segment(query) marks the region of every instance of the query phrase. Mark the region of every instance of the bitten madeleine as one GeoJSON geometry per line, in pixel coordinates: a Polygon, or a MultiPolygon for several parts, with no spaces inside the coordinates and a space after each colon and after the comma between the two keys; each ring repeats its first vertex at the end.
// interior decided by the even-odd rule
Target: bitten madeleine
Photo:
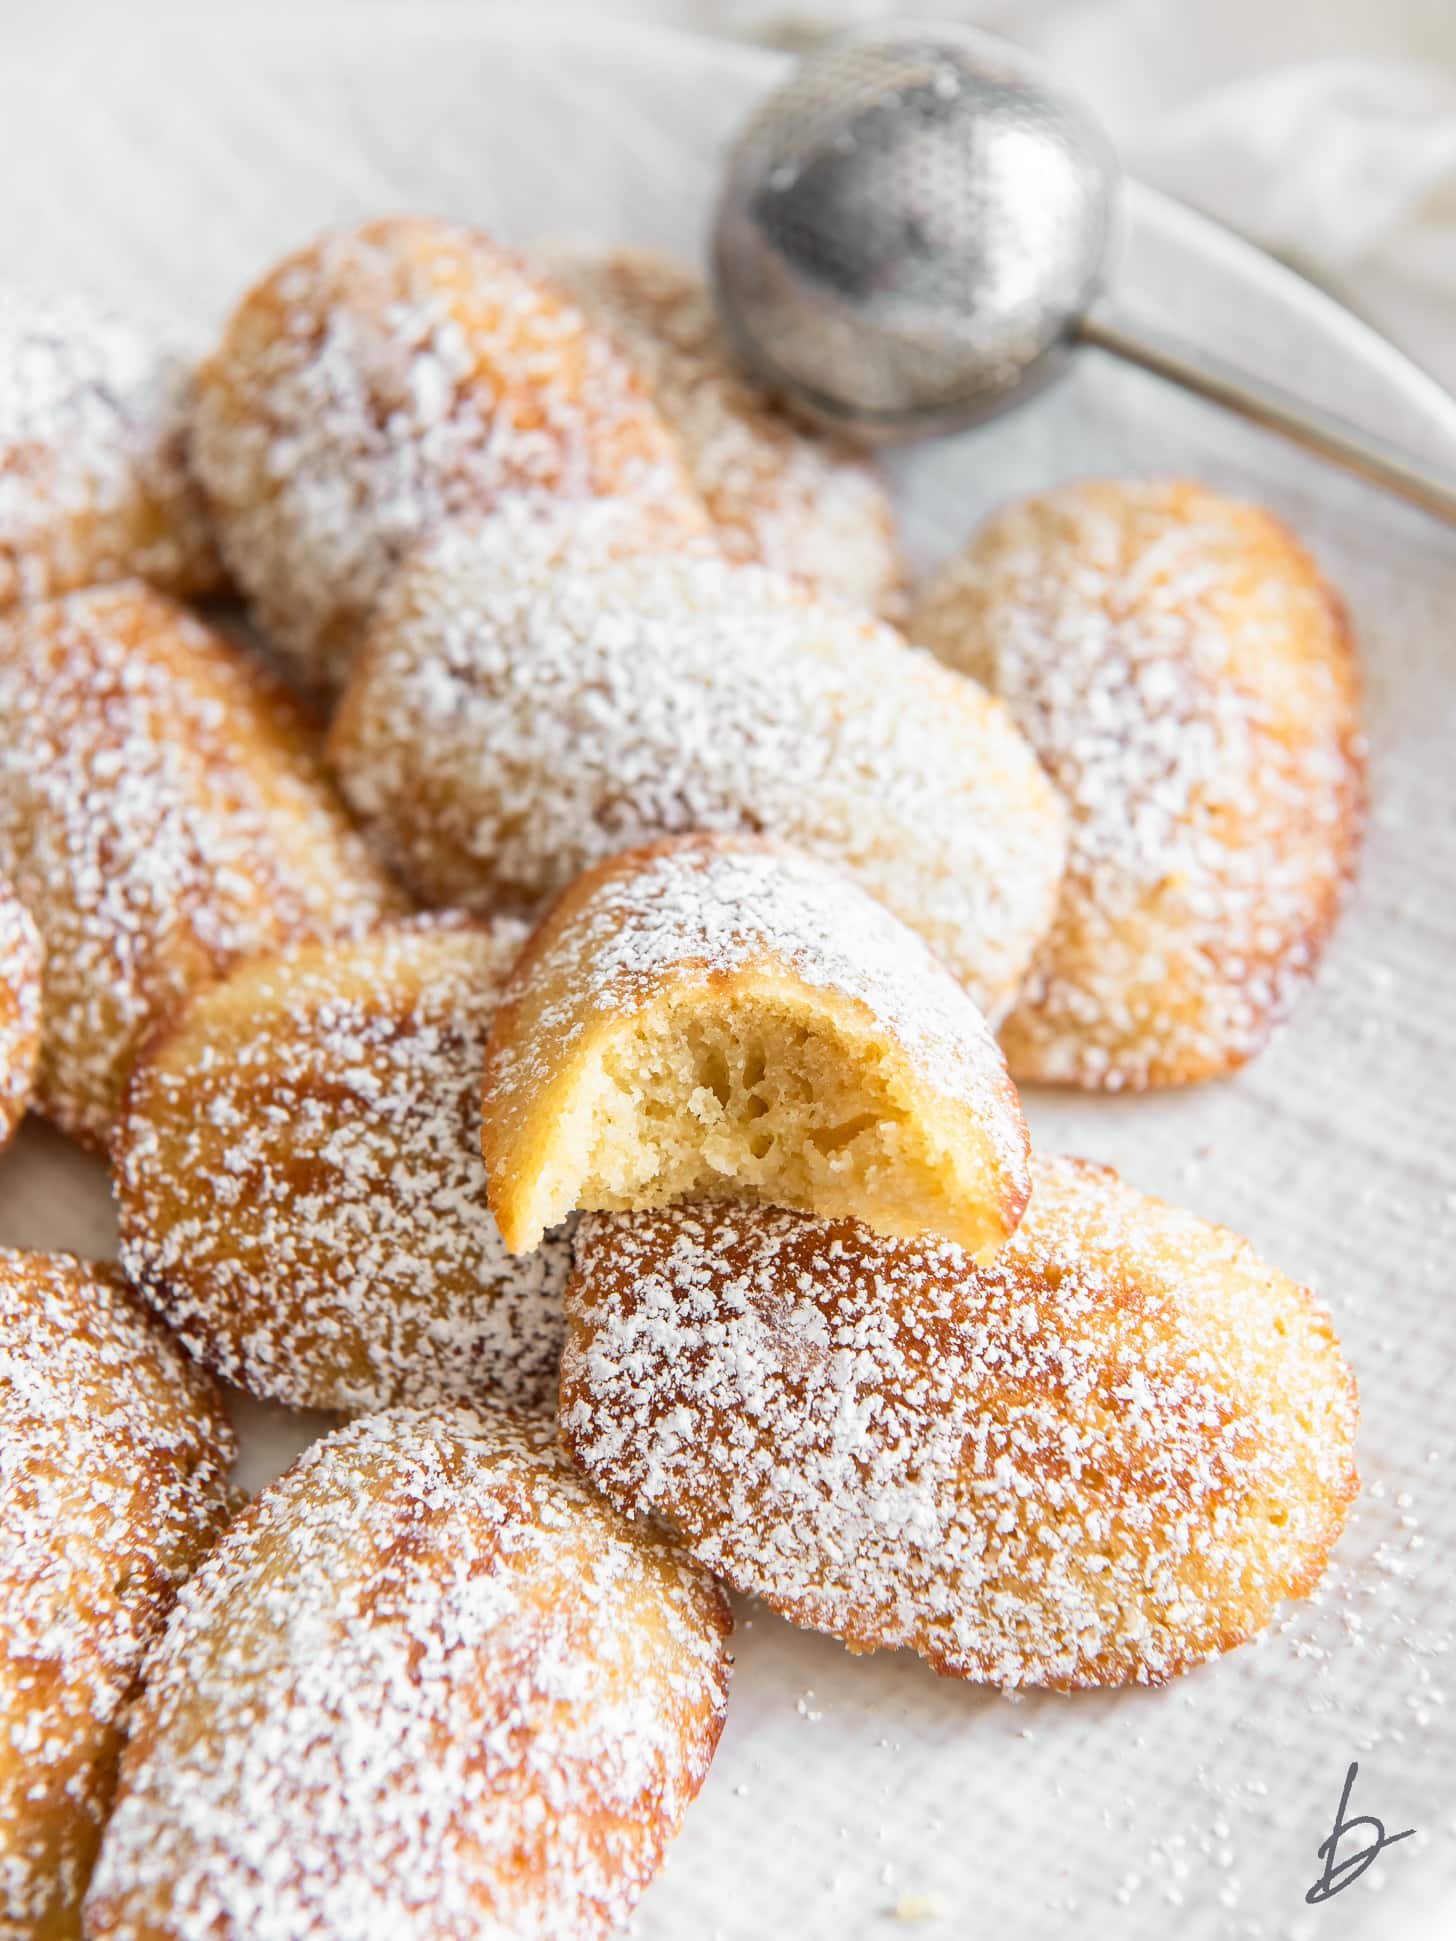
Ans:
{"type": "Polygon", "coordinates": [[[573,1208],[651,1207],[710,1190],[841,1216],[852,1213],[884,1233],[950,1233],[971,1250],[994,1250],[1016,1226],[1028,1193],[1027,1130],[1002,1058],[979,1011],[919,938],[842,874],[809,857],[748,838],[701,835],[668,839],[601,864],[568,889],[534,934],[508,980],[487,1046],[481,1125],[492,1206],[509,1247],[528,1247],[573,1208]]]}
{"type": "Polygon", "coordinates": [[[532,913],[583,870],[636,843],[696,829],[767,835],[841,866],[929,942],[993,1020],[1007,1008],[1053,915],[1065,855],[1062,806],[1001,704],[869,618],[811,598],[786,579],[759,569],[659,550],[605,560],[605,515],[565,510],[554,521],[497,519],[443,533],[411,559],[382,606],[330,733],[330,756],[344,792],[383,852],[426,901],[532,913]]]}
{"type": "Polygon", "coordinates": [[[0,617],[0,865],[40,926],[46,950],[43,1041],[36,1103],[65,1130],[88,1144],[104,1145],[141,1038],[181,999],[241,956],[299,937],[360,928],[403,903],[347,820],[318,766],[315,740],[294,703],[247,655],[163,596],[134,584],[79,593],[0,617]]]}
{"type": "Polygon", "coordinates": [[[408,548],[444,519],[493,506],[504,494],[540,490],[571,499],[618,493],[645,502],[672,536],[707,530],[707,515],[684,470],[680,449],[624,356],[569,303],[481,232],[434,219],[392,218],[321,238],[282,261],[243,299],[200,373],[192,430],[194,464],[208,498],[225,558],[263,625],[307,680],[326,688],[343,679],[362,622],[408,548]]]}
{"type": "Polygon", "coordinates": [[[488,1398],[537,1407],[554,1400],[570,1237],[559,1233],[529,1256],[509,1255],[489,1210],[478,1129],[485,1044],[501,987],[527,933],[508,918],[488,927],[429,917],[385,927],[361,940],[306,945],[246,964],[187,1003],[135,1070],[112,1148],[124,1264],[139,1288],[203,1362],[255,1394],[295,1405],[356,1411],[395,1403],[488,1398]]]}
{"type": "Polygon", "coordinates": [[[815,592],[895,618],[903,617],[904,577],[889,498],[872,465],[853,451],[793,424],[748,380],[723,337],[708,293],[697,273],[669,257],[646,250],[561,247],[539,253],[546,275],[622,346],[645,379],[660,410],[680,440],[694,481],[708,509],[725,557],[738,562],[756,562],[797,578],[815,592]]]}
{"type": "Polygon", "coordinates": [[[216,591],[222,579],[204,510],[185,463],[185,432],[192,380],[191,362],[136,321],[74,296],[46,295],[0,286],[0,607],[135,575],[183,598],[216,591]]]}
{"type": "Polygon", "coordinates": [[[599,1941],[626,1919],[706,1774],[724,1718],[730,1614],[711,1580],[658,1535],[626,1524],[572,1470],[543,1421],[446,1409],[369,1416],[319,1442],[244,1512],[188,1587],[151,1662],[85,1916],[91,1941],[441,1941],[440,1937],[503,1936],[599,1941]]]}
{"type": "Polygon", "coordinates": [[[1254,1636],[1282,1600],[1313,1589],[1354,1496],[1355,1389],[1327,1317],[1307,1291],[1261,1263],[1245,1240],[1134,1191],[1108,1170],[1070,1159],[1037,1160],[1030,1206],[1013,1239],[983,1267],[944,1241],[882,1241],[856,1222],[823,1223],[780,1209],[714,1202],[583,1220],[569,1290],[560,1418],[569,1451],[622,1511],[654,1516],[717,1574],[803,1625],[831,1632],[856,1651],[911,1646],[941,1674],[1017,1686],[1081,1687],[1160,1682],[1254,1636]]]}
{"type": "Polygon", "coordinates": [[[126,1714],[144,1652],[159,1630],[177,1587],[217,1535],[231,1506],[226,1477],[234,1445],[219,1393],[132,1298],[116,1270],[64,1256],[0,1251],[0,1933],[10,1941],[73,1941],[81,1932],[80,1905],[113,1791],[126,1714]]]}
{"type": "Polygon", "coordinates": [[[4,878],[0,876],[0,1149],[8,1143],[25,1111],[33,1084],[40,1051],[42,991],[43,945],[35,923],[4,878]]]}
{"type": "Polygon", "coordinates": [[[1257,1053],[1315,967],[1350,878],[1363,813],[1364,767],[1358,672],[1344,609],[1296,539],[1268,513],[1183,481],[1096,481],[1068,486],[999,512],[928,588],[912,620],[914,638],[1000,695],[1037,751],[1071,811],[1071,854],[1056,920],[1002,1039],[1018,1077],[1117,1089],[1188,1082],[1224,1073],[1257,1053]]]}

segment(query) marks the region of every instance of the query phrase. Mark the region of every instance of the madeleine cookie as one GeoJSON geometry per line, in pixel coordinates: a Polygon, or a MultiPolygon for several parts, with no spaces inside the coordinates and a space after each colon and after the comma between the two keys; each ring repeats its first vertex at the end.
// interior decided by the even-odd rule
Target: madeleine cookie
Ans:
{"type": "Polygon", "coordinates": [[[642,249],[598,250],[560,247],[540,253],[545,273],[628,352],[681,445],[726,557],[737,562],[756,562],[797,578],[815,592],[895,618],[903,617],[904,577],[890,501],[873,467],[860,455],[794,425],[748,380],[721,333],[709,295],[698,275],[672,258],[642,249]]]}
{"type": "Polygon", "coordinates": [[[1035,1162],[1032,1200],[1014,1238],[983,1267],[945,1241],[884,1241],[856,1222],[822,1223],[785,1210],[714,1202],[583,1220],[569,1290],[560,1418],[570,1453],[622,1510],[654,1516],[717,1574],[802,1625],[832,1632],[857,1651],[913,1646],[940,1674],[1015,1685],[1076,1687],[1160,1682],[1257,1634],[1283,1598],[1306,1595],[1317,1582],[1354,1494],[1355,1389],[1327,1317],[1307,1291],[1262,1264],[1245,1240],[1135,1192],[1104,1167],[1058,1158],[1035,1162]]]}
{"type": "Polygon", "coordinates": [[[0,876],[0,1148],[7,1144],[25,1111],[39,1058],[41,1031],[43,944],[35,923],[4,878],[0,876]]]}
{"type": "Polygon", "coordinates": [[[136,575],[182,598],[216,591],[221,575],[204,511],[185,462],[185,431],[192,379],[190,362],[138,323],[72,296],[47,296],[0,287],[0,609],[16,600],[44,598],[89,585],[136,575]]]}
{"type": "Polygon", "coordinates": [[[930,586],[913,617],[914,638],[1003,697],[1070,808],[1072,850],[1057,918],[1002,1038],[1017,1076],[1115,1089],[1188,1082],[1224,1073],[1257,1053],[1315,967],[1352,873],[1363,810],[1364,766],[1357,668],[1344,609],[1295,538],[1269,514],[1185,482],[1090,482],[1066,487],[999,512],[930,586]]]}
{"type": "Polygon", "coordinates": [[[720,1733],[726,1700],[728,1609],[710,1580],[658,1535],[628,1526],[570,1469],[547,1422],[447,1409],[369,1416],[319,1442],[244,1512],[186,1590],[148,1669],[86,1914],[89,1941],[433,1941],[444,1936],[551,1936],[553,1941],[599,1941],[625,1920],[702,1782],[720,1733]]]}
{"type": "Polygon", "coordinates": [[[14,610],[0,620],[0,861],[45,939],[44,1026],[36,1104],[66,1131],[92,1145],[104,1145],[141,1038],[181,999],[237,958],[299,937],[363,927],[403,903],[351,826],[318,767],[315,742],[298,709],[248,656],[161,595],[132,583],[14,610]]]}
{"type": "Polygon", "coordinates": [[[1054,911],[1064,856],[1063,810],[1003,706],[869,618],[815,602],[788,581],[759,569],[659,552],[604,561],[601,517],[579,524],[568,515],[527,529],[510,519],[443,533],[411,560],[384,603],[331,730],[330,755],[345,793],[384,853],[427,901],[532,913],[582,871],[636,842],[697,829],[766,835],[837,864],[926,939],[993,1020],[1008,1006],[1054,911]]]}
{"type": "Polygon", "coordinates": [[[234,1444],[218,1391],[133,1300],[116,1270],[65,1256],[0,1251],[0,1935],[28,1941],[74,1941],[81,1933],[80,1904],[110,1802],[129,1701],[144,1652],[159,1630],[177,1587],[215,1538],[231,1506],[226,1479],[234,1444]]]}
{"type": "Polygon", "coordinates": [[[268,632],[309,682],[328,687],[342,680],[363,620],[403,556],[420,536],[451,515],[488,509],[507,494],[535,490],[573,498],[621,494],[645,501],[672,535],[707,530],[707,515],[688,479],[678,446],[624,356],[565,300],[480,232],[431,219],[395,218],[321,238],[281,262],[243,299],[199,375],[192,448],[228,564],[268,632]]]}
{"type": "Polygon", "coordinates": [[[1027,1131],[1000,1053],[975,1006],[918,937],[840,873],[806,856],[752,840],[703,835],[669,839],[602,864],[567,891],[532,937],[507,983],[487,1046],[481,1128],[493,1209],[508,1246],[525,1249],[573,1208],[651,1207],[711,1190],[860,1219],[884,1233],[950,1233],[972,1251],[995,1250],[1016,1227],[1028,1192],[1027,1131]]]}
{"type": "Polygon", "coordinates": [[[508,919],[489,927],[422,918],[384,928],[358,941],[307,945],[247,964],[189,1001],[135,1069],[112,1147],[124,1266],[142,1291],[202,1361],[253,1394],[299,1406],[357,1411],[402,1402],[492,1398],[536,1408],[554,1399],[570,1238],[560,1233],[527,1257],[508,1254],[489,1210],[479,1136],[481,1074],[487,1035],[505,979],[526,934],[508,919]]]}

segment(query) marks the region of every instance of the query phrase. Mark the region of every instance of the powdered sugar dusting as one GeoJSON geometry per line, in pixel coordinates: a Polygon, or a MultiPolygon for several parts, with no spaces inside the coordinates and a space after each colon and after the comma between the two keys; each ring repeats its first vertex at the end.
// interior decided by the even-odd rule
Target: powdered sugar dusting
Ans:
{"type": "Polygon", "coordinates": [[[1071,809],[1071,855],[1059,915],[1004,1039],[1018,1073],[1115,1089],[1210,1075],[1256,1052],[1307,980],[1343,894],[1361,814],[1363,760],[1355,670],[1342,613],[1307,557],[1268,515],[1183,483],[1090,482],[1003,510],[929,588],[913,620],[915,637],[1002,695],[1071,809]]]}
{"type": "Polygon", "coordinates": [[[629,353],[671,427],[679,434],[697,488],[709,508],[726,558],[739,562],[756,562],[799,579],[819,593],[896,618],[903,618],[904,590],[891,506],[873,467],[855,453],[797,427],[775,410],[737,365],[719,329],[708,294],[697,274],[669,258],[646,250],[620,249],[604,252],[562,246],[540,253],[547,274],[629,353]]]}
{"type": "Polygon", "coordinates": [[[711,1201],[648,1213],[585,1216],[568,1294],[561,1423],[571,1453],[622,1509],[655,1515],[713,1570],[801,1623],[836,1632],[857,1649],[911,1645],[942,1672],[1013,1685],[1157,1682],[1263,1628],[1281,1597],[1312,1589],[1353,1492],[1354,1390],[1325,1317],[1306,1292],[1264,1267],[1237,1237],[1137,1194],[1105,1170],[1066,1160],[1040,1160],[1023,1224],[994,1261],[978,1269],[949,1242],[881,1240],[853,1222],[825,1223],[779,1209],[711,1201]]]}
{"type": "Polygon", "coordinates": [[[234,1443],[216,1390],[135,1303],[115,1271],[70,1258],[0,1250],[0,1930],[11,1935],[72,1932],[64,1913],[80,1900],[110,1798],[123,1715],[145,1647],[159,1629],[177,1585],[219,1530],[229,1507],[226,1477],[234,1443]]]}
{"type": "Polygon", "coordinates": [[[268,630],[310,679],[329,685],[343,678],[360,625],[410,546],[445,518],[488,508],[515,491],[543,491],[567,499],[619,493],[653,507],[664,524],[681,533],[703,531],[707,521],[675,443],[624,357],[573,308],[480,233],[434,220],[398,219],[323,238],[282,263],[243,301],[201,377],[193,432],[197,470],[213,507],[225,556],[268,630]]]}
{"type": "Polygon", "coordinates": [[[173,592],[195,595],[215,587],[219,574],[207,524],[185,462],[185,427],[192,377],[190,361],[139,323],[71,296],[0,287],[0,606],[66,591],[82,585],[138,574],[173,592]]]}
{"type": "Polygon", "coordinates": [[[245,1513],[188,1588],[148,1669],[148,1682],[88,1908],[89,1932],[99,1937],[223,1934],[273,1941],[328,1934],[369,1941],[444,1934],[597,1941],[625,1919],[703,1778],[720,1729],[726,1693],[726,1607],[703,1573],[653,1535],[632,1533],[560,1457],[549,1425],[499,1414],[396,1411],[362,1420],[314,1446],[245,1513]]]}
{"type": "Polygon", "coordinates": [[[998,1049],[982,1015],[921,939],[840,872],[801,854],[750,840],[680,838],[625,856],[542,932],[507,989],[508,999],[523,989],[561,994],[533,1011],[530,1036],[495,1033],[487,1062],[487,1085],[539,1088],[569,1059],[578,1040],[602,1016],[626,1018],[655,1004],[675,982],[723,981],[758,965],[862,1009],[911,1059],[929,1104],[950,1102],[982,1131],[1000,1167],[1016,1172],[1025,1165],[1025,1128],[998,1049]]]}
{"type": "Polygon", "coordinates": [[[246,967],[196,1000],[134,1078],[114,1146],[124,1263],[140,1288],[204,1362],[255,1394],[300,1406],[357,1410],[397,1403],[490,1397],[535,1408],[554,1401],[562,1321],[559,1301],[571,1259],[567,1229],[523,1257],[507,1254],[490,1210],[478,1130],[485,1043],[501,989],[526,929],[504,918],[488,928],[424,918],[350,942],[304,947],[246,967]]]}
{"type": "Polygon", "coordinates": [[[182,997],[236,958],[296,936],[359,928],[400,902],[329,790],[301,716],[244,654],[159,594],[131,585],[76,594],[0,619],[0,729],[8,749],[0,771],[0,865],[39,923],[46,943],[45,1036],[37,1102],[66,1129],[97,1143],[106,1139],[122,1085],[141,1036],[182,997]]]}
{"type": "Polygon", "coordinates": [[[0,876],[0,1147],[6,1142],[22,1116],[31,1091],[40,1044],[43,948],[38,928],[4,878],[0,876]]]}
{"type": "Polygon", "coordinates": [[[603,562],[599,540],[558,525],[526,538],[516,522],[443,532],[397,579],[333,727],[329,750],[345,792],[388,856],[429,899],[530,911],[583,870],[631,844],[690,829],[761,833],[835,862],[929,941],[987,1014],[1003,1012],[1053,912],[1063,856],[1060,809],[1033,756],[1002,710],[980,688],[908,649],[892,629],[805,595],[765,570],[660,553],[603,562]]]}

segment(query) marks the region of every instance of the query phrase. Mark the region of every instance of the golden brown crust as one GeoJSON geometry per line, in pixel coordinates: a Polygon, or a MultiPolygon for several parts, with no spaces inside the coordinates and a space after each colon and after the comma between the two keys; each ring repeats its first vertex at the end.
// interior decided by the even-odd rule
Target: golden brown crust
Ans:
{"type": "Polygon", "coordinates": [[[953,1231],[971,1250],[994,1249],[1016,1227],[1028,1188],[1026,1127],[1001,1057],[980,1012],[920,939],[842,874],[802,854],[751,838],[700,834],[666,839],[608,860],[567,889],[534,934],[508,982],[487,1045],[481,1132],[493,1208],[508,1246],[533,1245],[540,1230],[577,1206],[651,1206],[710,1190],[860,1217],[882,1232],[953,1231]]]}
{"type": "Polygon", "coordinates": [[[80,1903],[112,1792],[125,1716],[143,1654],[162,1624],[176,1589],[218,1533],[231,1504],[226,1478],[234,1444],[219,1392],[136,1303],[116,1270],[63,1256],[0,1252],[0,1714],[0,1933],[38,1941],[75,1941],[80,1934],[80,1903]]]}
{"type": "Polygon", "coordinates": [[[140,1289],[204,1364],[255,1394],[297,1406],[355,1411],[398,1403],[488,1399],[537,1408],[554,1399],[570,1235],[559,1233],[526,1258],[507,1254],[488,1207],[479,1133],[481,1068],[496,1001],[526,932],[508,918],[488,926],[435,917],[387,925],[361,939],[309,944],[248,963],[192,999],[143,1053],[133,1074],[112,1146],[124,1265],[140,1289]]]}
{"type": "Polygon", "coordinates": [[[41,1033],[43,946],[37,926],[5,878],[0,875],[0,1150],[7,1144],[24,1113],[32,1090],[39,1058],[41,1033]]]}
{"type": "Polygon", "coordinates": [[[0,773],[0,864],[35,917],[46,943],[44,1032],[36,1103],[65,1130],[88,1144],[104,1145],[139,1041],[178,1001],[240,957],[298,937],[357,929],[400,907],[403,901],[352,828],[319,767],[316,737],[296,704],[247,655],[160,594],[128,584],[15,610],[0,620],[0,732],[9,751],[0,773]]]}
{"type": "Polygon", "coordinates": [[[928,588],[911,623],[914,637],[1003,696],[1069,804],[1072,846],[1058,917],[1002,1038],[1017,1075],[1111,1089],[1183,1083],[1224,1073],[1255,1054],[1308,980],[1343,901],[1359,841],[1365,796],[1358,667],[1343,606],[1293,535],[1268,513],[1183,481],[1087,481],[999,512],[928,588]]]}
{"type": "Polygon", "coordinates": [[[721,1728],[726,1697],[728,1608],[708,1577],[658,1535],[627,1525],[570,1469],[547,1422],[442,1408],[368,1416],[317,1444],[245,1511],[187,1589],[148,1671],[86,1915],[89,1941],[256,1941],[265,1934],[328,1941],[386,1941],[399,1935],[551,1935],[565,1941],[602,1941],[624,1921],[704,1778],[721,1728]]]}
{"type": "Polygon", "coordinates": [[[706,514],[683,468],[680,450],[626,359],[553,290],[479,231],[427,218],[389,218],[318,239],[279,263],[243,299],[199,375],[193,430],[194,464],[210,501],[224,555],[265,627],[307,680],[327,688],[341,682],[368,612],[409,547],[445,519],[490,510],[502,497],[525,492],[572,498],[619,494],[640,499],[677,536],[707,531],[706,514]]]}
{"type": "Polygon", "coordinates": [[[92,584],[137,576],[180,598],[196,598],[218,591],[222,577],[203,507],[186,463],[185,431],[192,379],[190,361],[133,320],[91,305],[76,296],[48,297],[12,288],[0,290],[0,609],[16,601],[52,597],[92,584]]]}
{"type": "Polygon", "coordinates": [[[817,595],[835,598],[899,621],[904,618],[905,578],[890,500],[873,466],[863,455],[794,424],[746,377],[723,337],[708,293],[699,275],[666,255],[639,249],[598,250],[561,248],[544,253],[544,270],[598,326],[616,339],[641,372],[661,412],[680,440],[694,481],[710,513],[726,559],[758,563],[799,580],[817,595]]]}
{"type": "Polygon", "coordinates": [[[1068,1159],[1040,1159],[1027,1215],[1005,1250],[979,1268],[948,1243],[882,1241],[854,1222],[821,1223],[778,1209],[708,1202],[651,1213],[586,1217],[569,1286],[560,1419],[569,1452],[620,1509],[653,1515],[716,1573],[803,1625],[833,1632],[856,1650],[913,1646],[939,1673],[1006,1684],[1078,1687],[1160,1682],[1256,1635],[1281,1601],[1313,1589],[1355,1493],[1356,1391],[1328,1317],[1307,1291],[1261,1263],[1245,1240],[1131,1190],[1107,1169],[1068,1159]]]}

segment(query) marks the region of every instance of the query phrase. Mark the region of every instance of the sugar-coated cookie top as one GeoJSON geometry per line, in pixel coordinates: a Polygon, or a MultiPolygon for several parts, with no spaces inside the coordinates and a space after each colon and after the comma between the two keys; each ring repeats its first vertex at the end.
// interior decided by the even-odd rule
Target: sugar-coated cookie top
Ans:
{"type": "Polygon", "coordinates": [[[0,775],[0,861],[46,937],[46,1037],[40,1102],[71,1129],[102,1138],[138,1035],[186,991],[231,960],[292,936],[358,929],[399,902],[322,775],[314,739],[298,709],[246,654],[164,596],[130,582],[0,614],[0,727],[7,753],[0,775]]]}
{"type": "Polygon", "coordinates": [[[949,1241],[881,1239],[854,1221],[830,1223],[771,1207],[708,1200],[646,1213],[583,1216],[569,1295],[561,1416],[569,1448],[616,1502],[660,1517],[711,1569],[796,1617],[867,1647],[912,1645],[942,1670],[1007,1684],[1156,1682],[1261,1628],[1280,1597],[1310,1589],[1353,1493],[1354,1391],[1327,1320],[1306,1293],[1261,1264],[1246,1241],[1137,1193],[1104,1168],[1042,1159],[1022,1225],[996,1258],[978,1267],[949,1241]]]}
{"type": "Polygon", "coordinates": [[[893,515],[884,486],[863,456],[803,428],[775,409],[731,354],[702,278],[685,265],[649,250],[596,250],[563,246],[543,252],[547,274],[626,349],[682,444],[695,484],[708,506],[723,553],[734,562],[755,562],[798,579],[819,593],[896,618],[903,602],[903,571],[897,552],[893,515]]]}
{"type": "Polygon", "coordinates": [[[1004,699],[1069,806],[1070,855],[1060,914],[1006,1042],[1014,1065],[1028,1075],[1116,1087],[1210,1075],[1254,1053],[1307,979],[1339,904],[1357,836],[1364,790],[1357,671],[1342,607],[1296,539],[1267,513],[1183,481],[1084,481],[1001,509],[925,590],[911,624],[914,636],[1004,699]]]}
{"type": "Polygon", "coordinates": [[[0,1250],[0,1789],[0,1926],[13,1933],[71,1932],[65,1920],[81,1894],[109,1799],[123,1714],[142,1660],[178,1584],[218,1532],[231,1506],[227,1476],[235,1445],[219,1391],[138,1304],[115,1269],[67,1256],[0,1250]]]}
{"type": "Polygon", "coordinates": [[[385,602],[332,732],[331,753],[345,793],[410,880],[432,899],[532,909],[583,870],[631,844],[694,829],[762,833],[838,862],[928,939],[989,1014],[1003,1012],[1052,913],[1063,859],[1061,810],[1033,755],[998,702],[867,616],[808,596],[766,570],[659,550],[612,557],[621,540],[601,512],[581,525],[501,519],[443,533],[418,553],[385,602]]]}
{"type": "Polygon", "coordinates": [[[619,1927],[703,1775],[723,1716],[727,1609],[705,1574],[652,1533],[629,1528],[559,1453],[553,1424],[444,1408],[367,1416],[316,1444],[247,1510],[187,1587],[156,1655],[89,1907],[99,1935],[220,1933],[269,1941],[315,1934],[376,1941],[431,1933],[535,1934],[593,1941],[619,1927]]]}
{"type": "Polygon", "coordinates": [[[527,932],[505,918],[489,926],[427,918],[386,926],[360,939],[305,946],[250,963],[194,999],[133,1079],[114,1145],[124,1264],[195,1354],[248,1390],[302,1406],[354,1409],[456,1398],[539,1406],[554,1400],[570,1237],[560,1232],[526,1256],[507,1253],[490,1210],[478,1130],[484,1049],[502,985],[527,932]]]}
{"type": "Polygon", "coordinates": [[[216,515],[223,553],[271,632],[313,679],[335,682],[347,667],[357,627],[407,550],[441,521],[534,489],[568,500],[617,493],[652,505],[679,531],[706,529],[706,515],[685,471],[678,446],[624,355],[570,303],[480,231],[437,220],[399,217],[324,236],[278,264],[239,304],[217,349],[201,368],[194,431],[195,463],[216,515]]]}
{"type": "Polygon", "coordinates": [[[43,947],[38,928],[5,879],[0,876],[0,1145],[22,1113],[32,1082],[41,1026],[43,947]]]}
{"type": "Polygon", "coordinates": [[[174,589],[201,590],[214,576],[209,535],[183,459],[193,365],[180,349],[140,322],[81,298],[0,285],[0,606],[132,572],[174,589]],[[122,559],[106,558],[104,546],[126,540],[135,547],[122,559]]]}

